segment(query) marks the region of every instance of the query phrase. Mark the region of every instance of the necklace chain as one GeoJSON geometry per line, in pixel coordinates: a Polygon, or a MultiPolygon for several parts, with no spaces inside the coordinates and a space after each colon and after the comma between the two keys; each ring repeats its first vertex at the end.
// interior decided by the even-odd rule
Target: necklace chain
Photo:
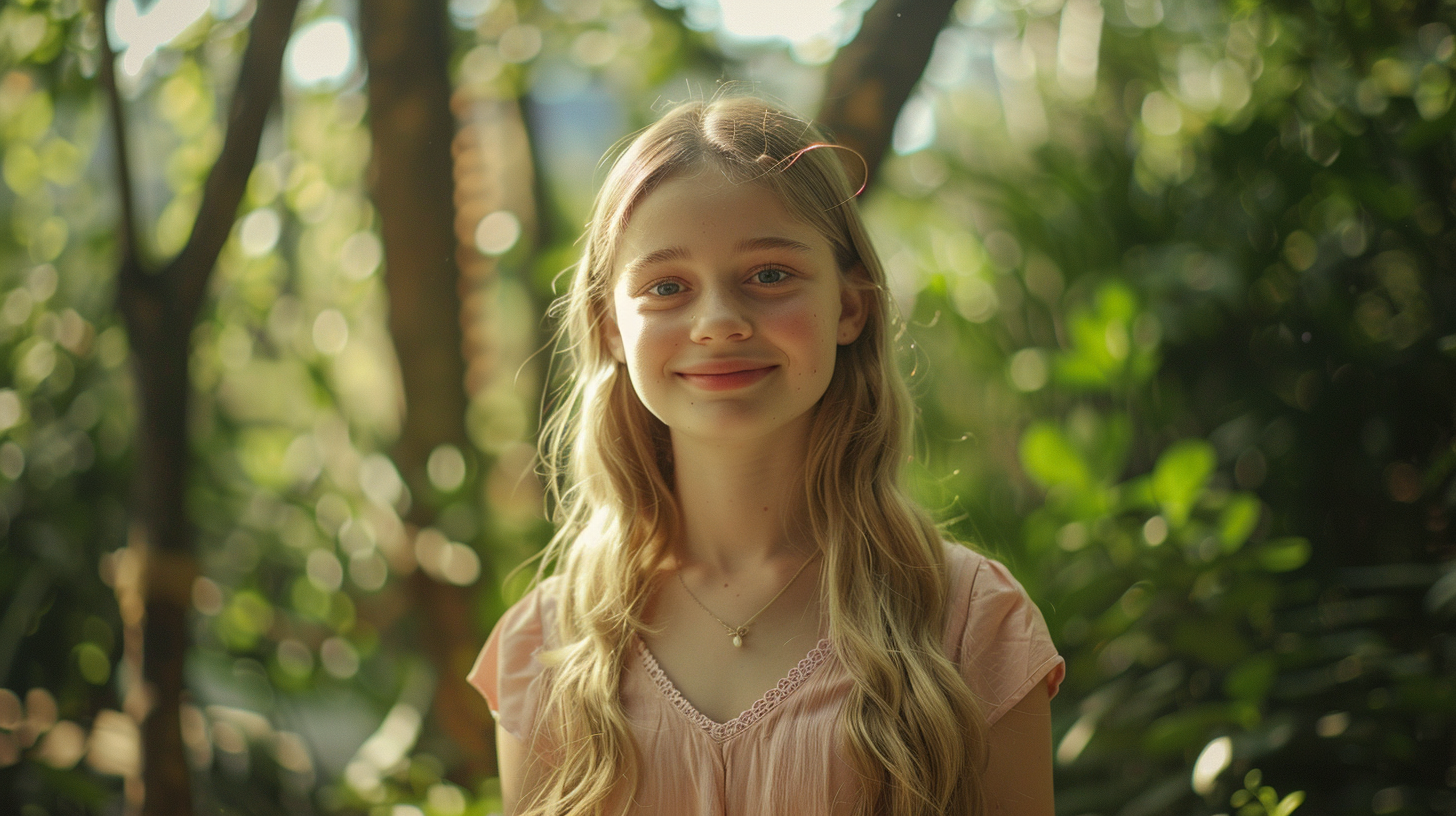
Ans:
{"type": "Polygon", "coordinates": [[[737,627],[732,626],[724,621],[711,611],[687,586],[679,569],[677,575],[681,585],[687,593],[707,614],[724,627],[730,636],[735,647],[741,647],[750,627],[754,621],[787,591],[807,567],[817,556],[817,552],[808,557],[786,584],[762,607],[744,623],[737,627]]]}

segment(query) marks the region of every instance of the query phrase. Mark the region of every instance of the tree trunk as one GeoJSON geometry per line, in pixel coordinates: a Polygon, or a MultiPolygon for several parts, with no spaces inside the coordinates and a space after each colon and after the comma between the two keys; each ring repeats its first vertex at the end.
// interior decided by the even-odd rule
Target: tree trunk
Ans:
{"type": "Polygon", "coordinates": [[[191,812],[191,789],[179,715],[185,692],[184,668],[188,645],[186,619],[195,569],[192,525],[186,507],[186,485],[190,463],[187,420],[191,384],[188,372],[190,321],[184,323],[175,300],[153,303],[145,315],[126,320],[132,340],[133,366],[141,403],[137,440],[136,519],[129,544],[142,567],[140,597],[144,599],[141,634],[142,677],[146,693],[141,702],[128,701],[127,713],[142,717],[144,813],[151,814],[191,812]]]}
{"type": "MultiPolygon", "coordinates": [[[[180,254],[160,269],[148,269],[139,255],[125,115],[114,77],[114,57],[101,22],[102,52],[99,77],[110,106],[122,220],[117,238],[119,261],[117,302],[129,335],[139,403],[134,519],[126,553],[128,568],[118,572],[117,594],[126,628],[127,713],[141,722],[143,761],[142,780],[126,780],[129,809],[149,814],[184,816],[192,812],[192,793],[180,723],[185,687],[183,670],[188,647],[187,620],[195,567],[193,531],[185,500],[190,460],[187,417],[190,400],[190,340],[216,260],[230,232],[256,156],[266,118],[277,97],[283,52],[290,34],[298,0],[259,0],[229,111],[223,148],[205,183],[196,222],[180,254]]],[[[105,0],[98,0],[98,15],[105,21],[105,0]]]]}
{"type": "Polygon", "coordinates": [[[372,198],[380,214],[389,307],[389,328],[398,358],[406,401],[406,417],[394,450],[394,461],[417,500],[428,496],[425,468],[430,453],[440,444],[451,443],[466,451],[463,337],[459,319],[461,304],[454,227],[453,178],[450,148],[455,133],[447,65],[449,46],[445,29],[445,4],[439,0],[364,0],[359,9],[369,79],[370,128],[373,141],[372,198]]]}
{"type": "MultiPolygon", "coordinates": [[[[857,150],[864,160],[865,189],[873,184],[890,143],[898,115],[923,73],[934,46],[954,4],[954,0],[878,0],[866,14],[855,39],[839,51],[828,70],[825,93],[817,121],[837,143],[857,150]]],[[[846,163],[853,180],[858,169],[852,161],[846,163]]]]}
{"type": "MultiPolygon", "coordinates": [[[[457,126],[451,107],[445,3],[440,0],[365,0],[359,9],[364,52],[369,72],[370,127],[373,140],[372,197],[381,219],[390,330],[402,378],[406,412],[392,456],[413,497],[406,518],[413,532],[436,521],[427,469],[430,454],[441,445],[453,445],[466,458],[468,479],[462,490],[473,492],[482,468],[466,431],[467,391],[466,335],[462,328],[462,278],[457,256],[455,190],[451,150],[457,126]]],[[[433,708],[436,723],[463,752],[463,773],[473,780],[491,769],[493,722],[485,705],[464,682],[476,639],[471,591],[417,571],[408,578],[407,589],[419,614],[420,641],[433,664],[446,674],[438,683],[433,708]]]]}

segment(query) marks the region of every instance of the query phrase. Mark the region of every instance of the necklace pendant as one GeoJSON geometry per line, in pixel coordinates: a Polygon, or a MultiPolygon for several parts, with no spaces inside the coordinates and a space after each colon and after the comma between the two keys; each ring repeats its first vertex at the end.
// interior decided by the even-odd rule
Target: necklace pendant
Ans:
{"type": "Polygon", "coordinates": [[[741,649],[743,642],[741,633],[735,632],[732,639],[733,646],[741,649]]]}

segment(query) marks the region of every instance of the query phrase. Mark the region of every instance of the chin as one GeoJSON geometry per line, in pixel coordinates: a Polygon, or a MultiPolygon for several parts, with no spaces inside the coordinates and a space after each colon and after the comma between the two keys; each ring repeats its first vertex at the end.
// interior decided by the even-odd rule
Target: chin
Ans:
{"type": "Polygon", "coordinates": [[[675,435],[680,434],[687,438],[710,442],[752,443],[762,441],[776,441],[781,444],[790,435],[803,439],[807,439],[812,411],[799,414],[791,419],[781,415],[769,417],[757,411],[745,410],[735,410],[731,409],[711,412],[709,416],[697,418],[693,421],[669,426],[675,435]]]}

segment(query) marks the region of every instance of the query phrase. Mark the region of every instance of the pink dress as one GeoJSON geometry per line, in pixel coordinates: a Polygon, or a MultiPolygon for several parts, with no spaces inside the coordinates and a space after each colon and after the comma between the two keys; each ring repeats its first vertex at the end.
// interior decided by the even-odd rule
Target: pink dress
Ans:
{"type": "MultiPolygon", "coordinates": [[[[828,816],[851,813],[859,790],[856,774],[838,754],[838,716],[852,682],[825,638],[753,706],[729,722],[714,722],[699,712],[679,693],[640,639],[621,681],[621,698],[639,750],[641,775],[633,812],[666,816],[708,815],[757,816],[770,813],[828,816]]],[[[944,646],[980,703],[989,723],[995,722],[1040,682],[1054,695],[1066,669],[1051,641],[1042,614],[1003,565],[959,545],[946,544],[951,590],[944,646]]],[[[467,678],[486,698],[502,729],[527,742],[543,691],[536,654],[552,627],[554,608],[550,578],[507,611],[490,636],[467,678]]]]}

